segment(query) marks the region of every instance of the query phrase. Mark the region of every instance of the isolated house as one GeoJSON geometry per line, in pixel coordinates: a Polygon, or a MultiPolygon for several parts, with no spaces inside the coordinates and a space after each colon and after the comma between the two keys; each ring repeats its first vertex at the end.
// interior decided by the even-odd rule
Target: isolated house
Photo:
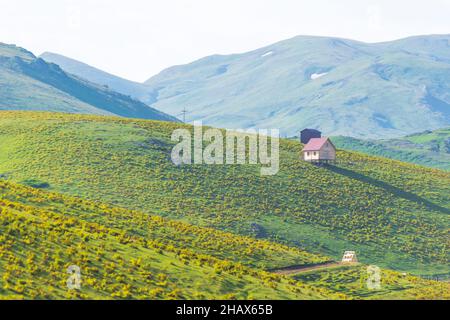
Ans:
{"type": "Polygon", "coordinates": [[[342,261],[342,263],[358,263],[357,256],[355,251],[346,251],[344,254],[342,261]]]}
{"type": "Polygon", "coordinates": [[[302,144],[306,144],[313,138],[320,138],[322,137],[322,133],[320,131],[313,129],[305,129],[300,132],[301,142],[302,144]]]}
{"type": "Polygon", "coordinates": [[[329,138],[323,137],[325,138],[312,138],[305,146],[302,152],[303,160],[311,162],[325,162],[332,161],[336,160],[336,149],[332,142],[331,142],[329,138]]]}

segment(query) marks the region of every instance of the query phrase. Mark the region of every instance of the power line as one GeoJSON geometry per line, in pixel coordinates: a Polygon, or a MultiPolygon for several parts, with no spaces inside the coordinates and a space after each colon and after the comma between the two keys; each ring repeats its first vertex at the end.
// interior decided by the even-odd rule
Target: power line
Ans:
{"type": "Polygon", "coordinates": [[[177,116],[183,116],[183,123],[186,123],[186,114],[189,113],[188,110],[187,111],[185,107],[182,111],[182,113],[177,116]]]}

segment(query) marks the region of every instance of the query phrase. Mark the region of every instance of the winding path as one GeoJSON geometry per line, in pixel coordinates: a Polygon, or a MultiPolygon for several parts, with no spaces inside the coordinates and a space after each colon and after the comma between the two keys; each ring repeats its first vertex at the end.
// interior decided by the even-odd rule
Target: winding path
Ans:
{"type": "Polygon", "coordinates": [[[286,275],[291,275],[300,273],[314,270],[325,269],[335,267],[342,266],[343,264],[339,262],[328,262],[328,263],[312,265],[307,265],[291,266],[283,268],[271,270],[269,271],[277,274],[286,275]]]}

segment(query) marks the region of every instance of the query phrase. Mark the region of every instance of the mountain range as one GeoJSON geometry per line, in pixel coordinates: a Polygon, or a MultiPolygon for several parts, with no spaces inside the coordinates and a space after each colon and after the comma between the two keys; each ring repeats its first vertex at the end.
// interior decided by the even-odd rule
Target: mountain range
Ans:
{"type": "Polygon", "coordinates": [[[143,84],[123,80],[63,56],[47,53],[41,56],[47,61],[56,63],[69,72],[90,81],[106,85],[121,93],[130,95],[157,109],[172,115],[178,115],[186,108],[188,121],[201,120],[208,125],[227,128],[280,128],[283,135],[295,136],[300,129],[307,127],[319,129],[328,135],[375,139],[396,137],[450,126],[450,35],[418,36],[384,43],[367,43],[339,38],[300,36],[245,53],[239,54],[209,56],[185,65],[171,67],[152,77],[143,84]]]}
{"type": "Polygon", "coordinates": [[[57,65],[36,57],[31,52],[13,45],[0,44],[0,110],[32,110],[105,115],[115,115],[125,117],[172,121],[179,121],[174,117],[170,116],[151,107],[140,101],[123,94],[113,91],[101,84],[94,83],[66,72],[57,65]]]}

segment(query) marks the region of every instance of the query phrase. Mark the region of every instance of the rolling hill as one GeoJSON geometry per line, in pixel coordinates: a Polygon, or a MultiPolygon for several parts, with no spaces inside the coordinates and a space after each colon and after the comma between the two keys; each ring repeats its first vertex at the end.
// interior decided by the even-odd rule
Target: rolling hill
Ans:
{"type": "Polygon", "coordinates": [[[330,270],[333,280],[324,282],[324,271],[289,277],[263,271],[261,261],[266,267],[294,263],[316,263],[328,259],[278,244],[203,228],[142,213],[10,183],[0,181],[0,299],[229,299],[449,299],[446,284],[422,279],[383,269],[383,291],[368,291],[364,289],[367,276],[363,271],[364,266],[346,267],[330,270]],[[81,272],[81,291],[67,289],[67,267],[77,265],[81,272]]]}
{"type": "MultiPolygon", "coordinates": [[[[0,174],[3,179],[35,187],[172,219],[198,226],[274,242],[301,249],[317,255],[340,259],[344,250],[357,250],[361,262],[379,265],[384,268],[424,275],[448,273],[448,237],[450,205],[450,173],[346,151],[338,152],[339,162],[334,165],[319,167],[299,161],[300,143],[287,140],[281,141],[280,170],[277,176],[261,177],[258,165],[212,165],[174,166],[169,157],[174,143],[169,140],[174,129],[181,128],[193,129],[184,124],[92,116],[26,112],[0,112],[0,174]]],[[[143,235],[148,228],[139,228],[134,225],[121,229],[143,235]]],[[[268,268],[275,265],[263,257],[255,267],[268,268]]],[[[123,217],[123,223],[134,219],[123,217]]],[[[230,258],[228,253],[218,258],[230,258]]]]}
{"type": "Polygon", "coordinates": [[[260,258],[271,263],[286,262],[291,259],[318,261],[323,259],[291,248],[223,233],[215,233],[212,239],[205,239],[202,234],[212,234],[209,230],[105,205],[59,195],[0,181],[0,299],[183,299],[333,299],[346,299],[345,295],[308,285],[301,282],[230,261],[240,259],[249,264],[257,264],[260,258]],[[80,266],[82,291],[68,290],[66,284],[68,277],[67,268],[72,265],[80,266]],[[227,256],[225,260],[206,254],[208,251],[227,256]],[[214,240],[229,247],[218,247],[214,240]]]}
{"type": "Polygon", "coordinates": [[[369,290],[364,284],[367,278],[366,266],[341,266],[330,269],[305,273],[294,275],[292,278],[316,287],[326,288],[332,291],[346,294],[355,299],[384,299],[395,300],[399,299],[418,300],[434,299],[435,300],[449,299],[448,288],[448,284],[442,283],[439,285],[442,291],[436,289],[437,283],[417,281],[420,283],[413,284],[418,280],[390,270],[381,270],[381,277],[383,283],[380,290],[369,290]]]}
{"type": "Polygon", "coordinates": [[[113,91],[64,72],[58,65],[48,63],[41,59],[36,57],[30,52],[15,46],[0,43],[0,110],[34,110],[105,115],[114,115],[126,117],[171,121],[178,121],[177,119],[154,109],[139,101],[113,91]]]}
{"type": "Polygon", "coordinates": [[[364,140],[347,137],[333,137],[332,139],[337,147],[344,149],[357,151],[372,155],[379,156],[422,165],[450,171],[450,129],[441,129],[434,131],[428,131],[407,136],[402,138],[383,140],[364,140]]]}

